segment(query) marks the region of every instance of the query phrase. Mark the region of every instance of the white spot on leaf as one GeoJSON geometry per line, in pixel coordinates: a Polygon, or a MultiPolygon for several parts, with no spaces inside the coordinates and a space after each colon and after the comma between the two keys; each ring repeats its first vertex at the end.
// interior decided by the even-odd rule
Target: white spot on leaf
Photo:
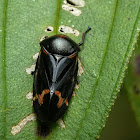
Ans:
{"type": "Polygon", "coordinates": [[[72,96],[75,97],[76,93],[74,90],[72,96]]]}
{"type": "Polygon", "coordinates": [[[76,83],[75,89],[78,90],[79,89],[79,85],[77,84],[76,83]]]}
{"type": "Polygon", "coordinates": [[[31,67],[26,69],[26,71],[29,75],[30,74],[35,71],[35,65],[31,65],[31,67]]]}
{"type": "Polygon", "coordinates": [[[47,26],[47,29],[46,27],[45,32],[47,32],[48,33],[53,31],[53,27],[51,26],[47,26]]]}
{"type": "Polygon", "coordinates": [[[62,33],[71,33],[75,35],[76,36],[78,36],[80,34],[79,31],[72,28],[68,26],[62,25],[60,26],[58,31],[62,33]]]}
{"type": "Polygon", "coordinates": [[[31,121],[35,121],[36,119],[35,113],[34,115],[33,113],[27,116],[16,125],[12,127],[11,132],[14,136],[15,135],[21,131],[25,126],[27,123],[31,121]]]}
{"type": "Polygon", "coordinates": [[[33,55],[33,59],[36,60],[37,60],[37,59],[39,55],[39,53],[37,53],[33,55]]]}
{"type": "Polygon", "coordinates": [[[33,92],[29,92],[26,94],[26,98],[31,100],[33,97],[33,92]]]}
{"type": "Polygon", "coordinates": [[[65,128],[65,124],[63,120],[62,119],[61,117],[59,120],[57,120],[58,125],[62,128],[65,128]]]}
{"type": "Polygon", "coordinates": [[[76,16],[80,16],[81,12],[82,11],[73,6],[69,4],[63,4],[62,7],[63,10],[68,11],[72,14],[76,16]]]}
{"type": "Polygon", "coordinates": [[[73,5],[77,7],[84,7],[85,5],[85,4],[84,0],[65,0],[64,4],[65,3],[68,3],[73,5]]]}
{"type": "Polygon", "coordinates": [[[49,36],[44,36],[40,38],[40,42],[44,40],[44,39],[48,37],[49,36]]]}
{"type": "Polygon", "coordinates": [[[78,59],[78,76],[81,76],[84,72],[84,70],[81,62],[79,58],[78,59]]]}

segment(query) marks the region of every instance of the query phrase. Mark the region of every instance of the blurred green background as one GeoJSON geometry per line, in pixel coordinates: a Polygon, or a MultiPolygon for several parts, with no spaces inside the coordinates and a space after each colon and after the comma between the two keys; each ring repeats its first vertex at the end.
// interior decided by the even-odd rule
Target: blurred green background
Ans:
{"type": "Polygon", "coordinates": [[[136,121],[136,119],[133,111],[131,106],[127,94],[123,92],[119,93],[118,97],[114,106],[113,107],[109,117],[107,120],[107,121],[106,125],[102,132],[100,137],[99,140],[140,140],[140,129],[136,121]]]}
{"type": "Polygon", "coordinates": [[[121,89],[120,93],[119,93],[114,106],[113,106],[108,119],[105,127],[102,132],[100,137],[99,140],[140,140],[140,37],[139,37],[135,47],[135,49],[131,58],[128,66],[128,70],[126,70],[126,75],[124,79],[124,82],[121,89]]]}

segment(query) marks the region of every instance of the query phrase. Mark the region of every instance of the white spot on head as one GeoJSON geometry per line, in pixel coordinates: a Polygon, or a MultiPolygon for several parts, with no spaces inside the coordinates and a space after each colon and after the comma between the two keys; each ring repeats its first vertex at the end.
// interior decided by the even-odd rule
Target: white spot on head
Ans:
{"type": "Polygon", "coordinates": [[[58,31],[61,33],[70,33],[76,35],[74,36],[78,36],[80,34],[79,31],[72,28],[68,26],[62,25],[60,26],[58,31]]]}
{"type": "Polygon", "coordinates": [[[33,65],[29,68],[26,68],[27,75],[28,74],[30,74],[35,71],[35,65],[33,65]]]}
{"type": "Polygon", "coordinates": [[[81,10],[80,10],[75,7],[68,4],[63,4],[62,7],[63,10],[68,11],[72,14],[76,16],[80,16],[81,12],[81,10]]]}

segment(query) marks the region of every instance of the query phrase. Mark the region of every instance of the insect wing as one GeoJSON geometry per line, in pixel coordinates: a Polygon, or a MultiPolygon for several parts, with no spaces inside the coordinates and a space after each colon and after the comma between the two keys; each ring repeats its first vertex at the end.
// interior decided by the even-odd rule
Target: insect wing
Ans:
{"type": "Polygon", "coordinates": [[[48,116],[49,104],[50,99],[49,88],[49,79],[47,73],[46,75],[46,71],[44,63],[44,57],[41,52],[41,54],[38,58],[36,65],[36,67],[34,75],[33,92],[33,104],[34,110],[37,115],[38,119],[44,122],[47,121],[48,118],[45,117],[48,116]]]}
{"type": "Polygon", "coordinates": [[[34,82],[33,89],[34,87],[33,94],[33,104],[35,112],[37,115],[38,119],[42,121],[42,122],[51,121],[55,121],[61,117],[63,115],[67,108],[73,92],[77,78],[78,65],[78,61],[76,56],[72,58],[64,57],[60,58],[60,59],[57,63],[55,56],[53,55],[47,55],[43,53],[41,53],[37,61],[36,68],[34,76],[34,82]]]}
{"type": "Polygon", "coordinates": [[[51,121],[55,121],[61,117],[65,112],[66,111],[70,100],[73,93],[73,92],[77,78],[78,64],[77,57],[73,57],[75,58],[68,58],[64,60],[62,64],[61,61],[59,63],[56,71],[58,71],[56,75],[57,79],[55,83],[53,85],[55,90],[50,102],[49,112],[50,116],[49,118],[51,121]],[[69,64],[68,62],[69,60],[69,64]]]}

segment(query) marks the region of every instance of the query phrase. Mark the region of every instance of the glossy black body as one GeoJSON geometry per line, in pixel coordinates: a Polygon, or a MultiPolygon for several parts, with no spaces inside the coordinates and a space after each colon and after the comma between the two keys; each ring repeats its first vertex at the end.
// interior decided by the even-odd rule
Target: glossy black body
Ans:
{"type": "Polygon", "coordinates": [[[54,122],[56,121],[64,114],[68,107],[68,104],[70,100],[74,90],[75,84],[77,80],[78,62],[78,53],[80,49],[77,43],[76,43],[68,37],[64,35],[56,35],[44,39],[40,44],[41,48],[39,56],[36,63],[36,66],[34,74],[33,91],[33,107],[39,121],[43,123],[44,122],[48,123],[49,122],[54,122]],[[44,95],[41,93],[46,89],[50,92],[44,95]],[[60,102],[61,99],[66,102],[60,102]],[[43,96],[43,100],[42,102],[42,98],[39,96],[43,96]],[[59,97],[57,94],[54,93],[59,93],[59,97]]]}

